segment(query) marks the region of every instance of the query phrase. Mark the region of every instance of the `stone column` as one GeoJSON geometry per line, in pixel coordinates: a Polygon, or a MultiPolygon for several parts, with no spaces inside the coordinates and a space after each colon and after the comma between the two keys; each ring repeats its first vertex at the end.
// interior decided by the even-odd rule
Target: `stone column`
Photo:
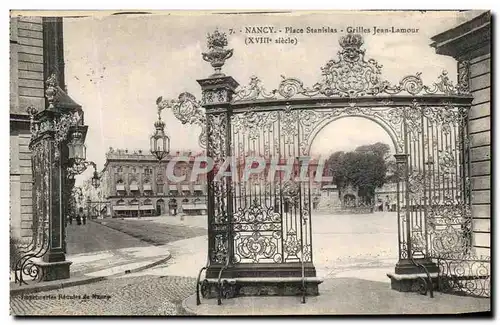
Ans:
{"type": "MultiPolygon", "coordinates": [[[[203,92],[203,98],[202,102],[206,112],[207,156],[213,159],[215,168],[207,175],[208,191],[208,221],[209,251],[210,265],[207,270],[207,278],[217,279],[221,277],[230,277],[232,262],[234,251],[231,224],[231,220],[233,216],[232,201],[232,180],[230,176],[215,181],[216,169],[223,167],[224,162],[232,156],[231,141],[231,118],[232,110],[230,102],[238,83],[230,76],[216,76],[210,78],[198,80],[203,92]]],[[[212,294],[216,295],[216,287],[215,283],[211,290],[212,294]]]]}
{"type": "Polygon", "coordinates": [[[34,240],[35,244],[31,258],[40,280],[48,281],[69,278],[71,262],[66,260],[65,253],[66,248],[65,239],[65,221],[74,180],[68,178],[68,150],[67,146],[69,135],[74,128],[78,128],[85,138],[87,126],[83,126],[83,113],[80,106],[76,103],[59,87],[57,78],[54,73],[47,81],[46,95],[48,107],[38,112],[34,109],[30,109],[33,118],[30,148],[33,152],[32,161],[34,181],[33,186],[34,201],[33,206],[34,240]]]}

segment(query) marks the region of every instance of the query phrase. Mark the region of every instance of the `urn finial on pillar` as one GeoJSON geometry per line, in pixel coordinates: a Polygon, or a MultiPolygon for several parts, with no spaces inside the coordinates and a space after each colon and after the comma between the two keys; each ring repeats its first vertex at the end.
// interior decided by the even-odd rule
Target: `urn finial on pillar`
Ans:
{"type": "Polygon", "coordinates": [[[221,72],[221,68],[224,64],[226,60],[232,57],[233,53],[233,49],[229,49],[225,48],[228,44],[226,33],[220,32],[216,29],[212,34],[207,34],[207,46],[210,51],[202,53],[202,58],[211,64],[215,71],[212,77],[221,76],[225,75],[221,72]]]}

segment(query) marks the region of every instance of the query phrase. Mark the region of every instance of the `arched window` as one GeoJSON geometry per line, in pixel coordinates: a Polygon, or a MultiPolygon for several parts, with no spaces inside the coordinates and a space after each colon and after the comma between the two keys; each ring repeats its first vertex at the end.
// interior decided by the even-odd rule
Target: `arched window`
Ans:
{"type": "Polygon", "coordinates": [[[116,193],[118,196],[122,196],[126,194],[125,186],[123,180],[124,179],[119,178],[116,183],[116,193]]]}

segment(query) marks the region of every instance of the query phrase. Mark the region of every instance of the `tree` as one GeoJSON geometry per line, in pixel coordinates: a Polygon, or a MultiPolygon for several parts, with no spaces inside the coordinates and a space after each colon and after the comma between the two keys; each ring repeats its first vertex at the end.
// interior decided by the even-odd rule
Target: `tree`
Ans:
{"type": "Polygon", "coordinates": [[[356,152],[362,152],[367,153],[371,152],[383,158],[385,160],[384,161],[389,159],[390,157],[390,146],[387,144],[379,142],[369,145],[364,145],[360,146],[355,149],[356,152]]]}
{"type": "Polygon", "coordinates": [[[386,176],[387,168],[384,159],[380,155],[368,153],[358,155],[359,162],[357,166],[352,168],[356,168],[358,172],[353,183],[358,189],[358,195],[365,200],[365,203],[371,203],[371,199],[375,196],[375,188],[383,186],[386,180],[386,176]]]}
{"type": "Polygon", "coordinates": [[[329,176],[333,176],[333,182],[338,188],[342,188],[348,185],[352,185],[358,189],[358,195],[365,203],[369,204],[374,196],[376,188],[383,186],[386,181],[388,163],[390,148],[387,144],[378,142],[374,144],[361,146],[354,151],[350,152],[336,152],[331,155],[328,160],[328,166],[329,176]]]}
{"type": "Polygon", "coordinates": [[[386,179],[386,183],[395,183],[399,181],[403,175],[402,176],[402,171],[399,169],[395,160],[387,160],[386,163],[387,172],[386,179]]]}
{"type": "Polygon", "coordinates": [[[343,151],[339,151],[332,154],[327,161],[327,168],[328,176],[332,177],[333,179],[333,184],[335,184],[340,187],[343,183],[345,180],[345,171],[343,167],[342,166],[345,153],[343,151]]]}

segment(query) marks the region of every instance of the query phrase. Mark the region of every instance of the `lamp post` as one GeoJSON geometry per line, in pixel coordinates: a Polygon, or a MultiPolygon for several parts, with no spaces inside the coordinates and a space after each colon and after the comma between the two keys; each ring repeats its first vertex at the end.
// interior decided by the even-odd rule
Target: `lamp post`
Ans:
{"type": "MultiPolygon", "coordinates": [[[[94,189],[98,190],[100,186],[100,178],[101,178],[98,172],[97,171],[95,164],[94,165],[94,170],[93,175],[91,179],[91,184],[94,188],[94,189]]],[[[97,192],[98,206],[97,217],[100,216],[100,195],[100,191],[97,192]]]]}
{"type": "MultiPolygon", "coordinates": [[[[154,123],[155,131],[150,138],[150,152],[155,156],[158,161],[158,171],[161,172],[161,163],[162,159],[168,155],[170,151],[170,138],[166,134],[164,130],[165,124],[161,118],[161,112],[162,108],[158,105],[158,120],[154,123]]],[[[161,97],[157,99],[156,103],[158,104],[162,101],[161,97]]],[[[165,200],[168,200],[168,195],[165,195],[165,200]]]]}

